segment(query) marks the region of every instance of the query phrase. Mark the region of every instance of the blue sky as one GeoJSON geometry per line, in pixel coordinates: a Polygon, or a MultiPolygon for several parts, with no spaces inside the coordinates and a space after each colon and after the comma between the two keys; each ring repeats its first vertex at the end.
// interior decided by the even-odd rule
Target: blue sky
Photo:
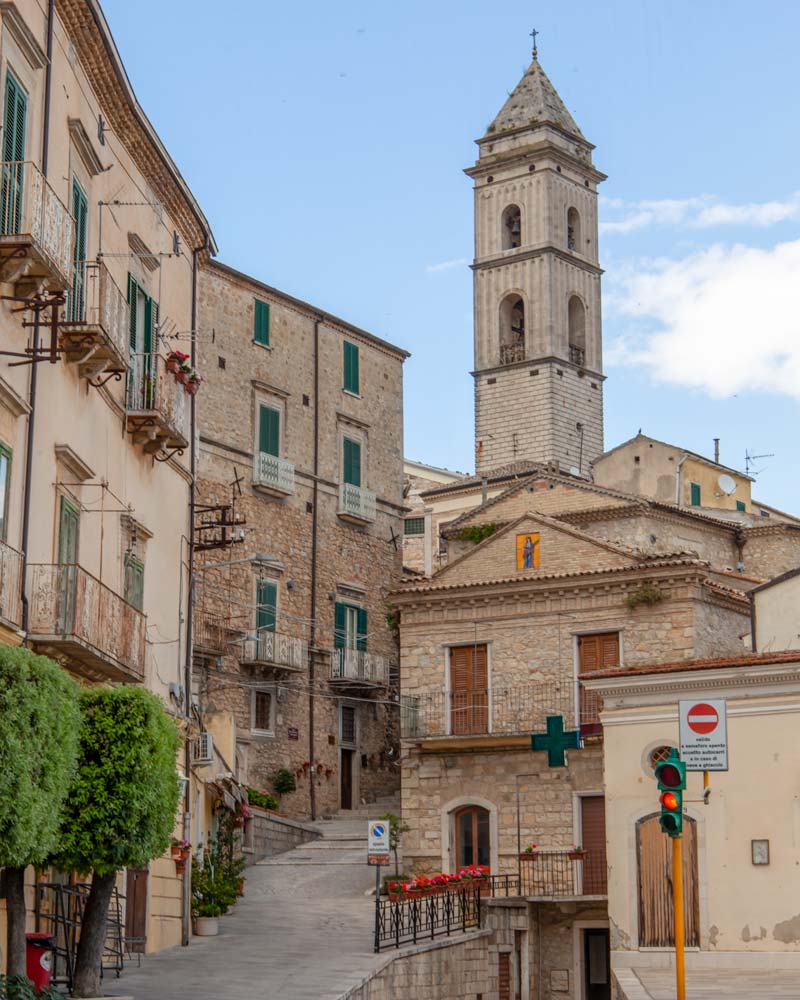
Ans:
{"type": "Polygon", "coordinates": [[[720,436],[723,462],[742,468],[746,449],[775,456],[756,463],[758,499],[798,512],[800,317],[792,295],[800,273],[800,131],[797,127],[796,39],[800,36],[800,5],[768,0],[757,9],[739,0],[614,0],[537,4],[506,0],[499,13],[478,0],[407,0],[402,6],[362,2],[281,4],[242,0],[225,8],[207,0],[105,0],[104,9],[138,96],[212,222],[222,260],[411,350],[406,367],[406,455],[465,471],[473,468],[471,271],[473,227],[470,181],[461,173],[477,156],[474,144],[529,64],[531,26],[539,28],[540,61],[585,134],[596,145],[595,164],[610,176],[601,189],[607,448],[642,430],[707,454],[720,436]]]}

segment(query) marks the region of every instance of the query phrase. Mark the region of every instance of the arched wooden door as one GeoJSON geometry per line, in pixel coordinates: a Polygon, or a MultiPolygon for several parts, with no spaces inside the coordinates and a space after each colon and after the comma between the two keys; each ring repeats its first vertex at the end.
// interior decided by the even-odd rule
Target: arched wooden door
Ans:
{"type": "MultiPolygon", "coordinates": [[[[639,947],[674,947],[674,928],[672,902],[672,840],[661,831],[658,814],[653,814],[637,821],[638,904],[639,910],[639,947]]],[[[683,816],[683,869],[685,946],[699,947],[698,873],[696,823],[691,817],[683,816]]]]}

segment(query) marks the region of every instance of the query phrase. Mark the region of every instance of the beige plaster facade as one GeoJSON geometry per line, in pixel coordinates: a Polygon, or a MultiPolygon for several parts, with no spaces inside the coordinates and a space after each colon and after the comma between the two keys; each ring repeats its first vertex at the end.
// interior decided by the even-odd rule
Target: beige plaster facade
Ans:
{"type": "Polygon", "coordinates": [[[767,654],[780,651],[800,649],[800,569],[795,569],[783,574],[752,590],[750,596],[752,607],[752,647],[754,652],[767,654]]]}

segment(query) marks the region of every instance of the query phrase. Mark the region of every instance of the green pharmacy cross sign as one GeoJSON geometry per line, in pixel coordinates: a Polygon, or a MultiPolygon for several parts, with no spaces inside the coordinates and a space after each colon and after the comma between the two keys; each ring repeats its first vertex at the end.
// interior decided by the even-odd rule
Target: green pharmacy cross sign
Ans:
{"type": "Polygon", "coordinates": [[[546,734],[532,734],[531,739],[531,750],[536,751],[548,751],[548,767],[566,767],[566,750],[580,748],[580,730],[565,731],[563,716],[555,715],[547,717],[546,728],[546,734]]]}

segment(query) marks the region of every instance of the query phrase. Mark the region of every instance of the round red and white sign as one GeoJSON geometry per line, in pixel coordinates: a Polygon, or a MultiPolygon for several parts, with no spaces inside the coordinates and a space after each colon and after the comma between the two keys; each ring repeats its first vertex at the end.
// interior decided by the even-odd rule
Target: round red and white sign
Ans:
{"type": "Polygon", "coordinates": [[[719,722],[719,716],[717,710],[711,705],[704,703],[700,703],[695,705],[689,710],[687,718],[689,727],[695,732],[702,735],[709,734],[715,730],[719,722]]]}

